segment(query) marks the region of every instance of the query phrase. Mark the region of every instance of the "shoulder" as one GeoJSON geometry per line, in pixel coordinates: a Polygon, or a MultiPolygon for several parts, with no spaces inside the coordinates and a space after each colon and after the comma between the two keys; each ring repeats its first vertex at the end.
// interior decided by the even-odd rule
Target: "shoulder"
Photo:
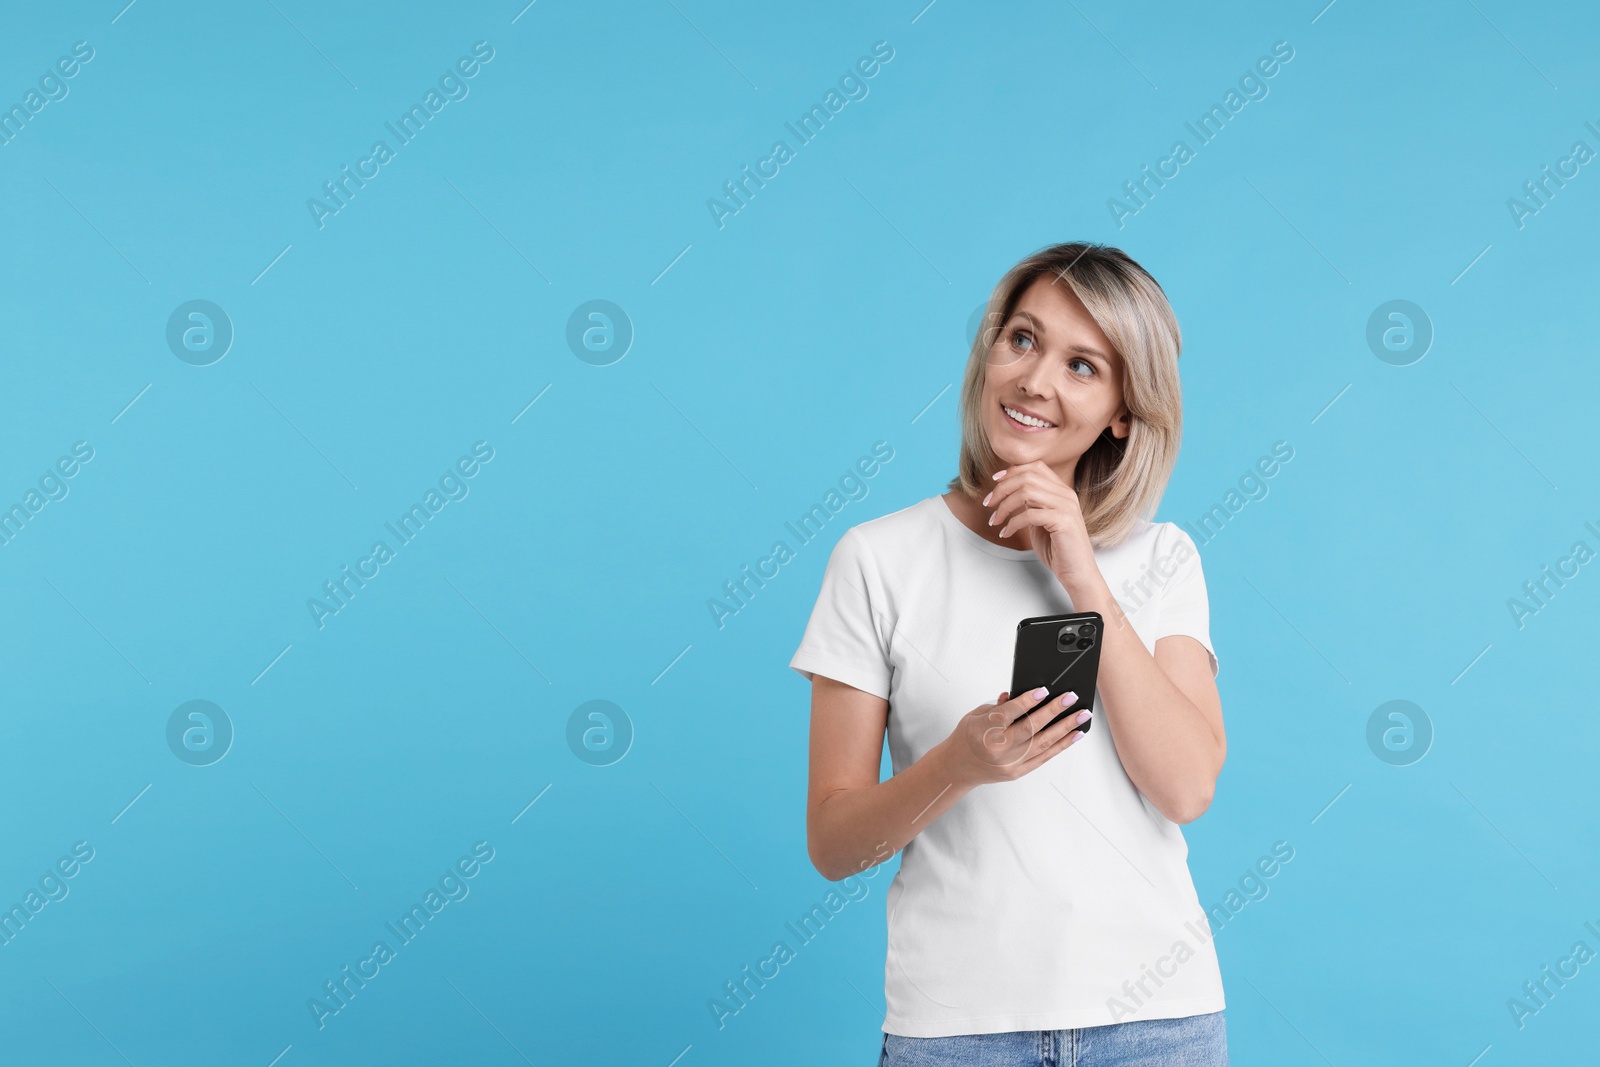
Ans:
{"type": "Polygon", "coordinates": [[[931,508],[945,506],[938,496],[927,498],[907,507],[863,522],[849,528],[838,542],[841,547],[850,541],[850,549],[858,552],[864,549],[880,557],[892,556],[905,548],[922,542],[937,524],[938,518],[931,508]]]}
{"type": "Polygon", "coordinates": [[[1142,519],[1135,522],[1121,540],[1107,547],[1105,551],[1121,556],[1147,559],[1169,543],[1171,535],[1167,528],[1177,529],[1174,523],[1158,523],[1142,519]]]}
{"type": "Polygon", "coordinates": [[[1197,577],[1202,571],[1199,549],[1189,532],[1175,522],[1161,522],[1154,525],[1149,561],[1153,570],[1164,578],[1182,576],[1186,578],[1197,577]]]}
{"type": "Polygon", "coordinates": [[[1175,522],[1169,521],[1153,524],[1157,532],[1156,537],[1157,555],[1179,556],[1185,559],[1199,556],[1198,548],[1189,532],[1175,522]]]}
{"type": "Polygon", "coordinates": [[[861,575],[870,588],[885,590],[901,586],[907,581],[907,568],[915,568],[924,548],[938,535],[938,515],[931,510],[930,504],[945,507],[937,496],[857,524],[846,529],[831,550],[828,568],[861,575]]]}
{"type": "Polygon", "coordinates": [[[1198,567],[1199,551],[1189,532],[1175,522],[1153,522],[1146,520],[1135,525],[1122,542],[1107,551],[1112,558],[1106,562],[1130,568],[1133,572],[1142,573],[1147,568],[1161,575],[1170,575],[1180,570],[1198,567]]]}

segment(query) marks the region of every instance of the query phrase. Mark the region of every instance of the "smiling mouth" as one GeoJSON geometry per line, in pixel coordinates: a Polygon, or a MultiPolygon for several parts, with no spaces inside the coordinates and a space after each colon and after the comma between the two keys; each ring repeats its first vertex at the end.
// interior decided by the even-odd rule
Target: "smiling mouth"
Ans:
{"type": "Polygon", "coordinates": [[[1036,431],[1055,428],[1054,424],[1027,414],[1001,403],[1002,410],[1008,419],[1017,427],[1025,430],[1036,431]]]}

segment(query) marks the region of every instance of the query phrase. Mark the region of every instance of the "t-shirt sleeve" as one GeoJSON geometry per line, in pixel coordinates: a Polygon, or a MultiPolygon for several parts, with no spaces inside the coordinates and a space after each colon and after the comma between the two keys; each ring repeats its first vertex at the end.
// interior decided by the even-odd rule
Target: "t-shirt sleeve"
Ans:
{"type": "Polygon", "coordinates": [[[1220,666],[1209,634],[1209,607],[1207,590],[1200,556],[1190,535],[1176,524],[1168,523],[1172,535],[1158,554],[1155,564],[1158,573],[1164,569],[1171,569],[1172,573],[1160,590],[1158,620],[1154,642],[1165,636],[1186,635],[1200,642],[1210,655],[1213,677],[1217,676],[1220,666]]]}
{"type": "Polygon", "coordinates": [[[830,678],[888,700],[892,670],[882,625],[883,609],[872,600],[882,589],[875,561],[857,528],[846,531],[832,551],[822,581],[821,588],[802,639],[789,665],[809,681],[815,674],[830,678]]]}

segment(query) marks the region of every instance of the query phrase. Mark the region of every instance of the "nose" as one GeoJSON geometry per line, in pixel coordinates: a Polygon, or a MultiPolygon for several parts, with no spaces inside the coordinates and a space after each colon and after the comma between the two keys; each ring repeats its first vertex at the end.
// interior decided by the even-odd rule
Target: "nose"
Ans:
{"type": "Polygon", "coordinates": [[[1017,384],[1032,395],[1043,395],[1048,389],[1053,373],[1053,368],[1048,359],[1041,354],[1037,354],[1028,359],[1017,379],[1017,384]]]}

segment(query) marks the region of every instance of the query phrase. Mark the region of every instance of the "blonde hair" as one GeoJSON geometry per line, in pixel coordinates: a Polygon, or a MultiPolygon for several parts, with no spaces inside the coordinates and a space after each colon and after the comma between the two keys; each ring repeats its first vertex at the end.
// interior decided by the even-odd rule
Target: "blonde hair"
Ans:
{"type": "Polygon", "coordinates": [[[1182,343],[1178,323],[1160,285],[1122,250],[1101,244],[1076,242],[1053,245],[1024,258],[1006,273],[991,293],[982,325],[972,345],[960,395],[962,437],[958,474],[947,487],[978,498],[988,491],[992,473],[1001,465],[982,426],[981,407],[990,347],[1031,283],[1053,274],[1077,296],[1123,361],[1123,400],[1130,414],[1130,431],[1125,439],[1115,439],[1107,428],[1078,461],[1074,489],[1080,497],[1088,535],[1096,548],[1120,544],[1139,522],[1152,518],[1175,464],[1181,439],[1182,403],[1177,363],[1182,343]]]}

